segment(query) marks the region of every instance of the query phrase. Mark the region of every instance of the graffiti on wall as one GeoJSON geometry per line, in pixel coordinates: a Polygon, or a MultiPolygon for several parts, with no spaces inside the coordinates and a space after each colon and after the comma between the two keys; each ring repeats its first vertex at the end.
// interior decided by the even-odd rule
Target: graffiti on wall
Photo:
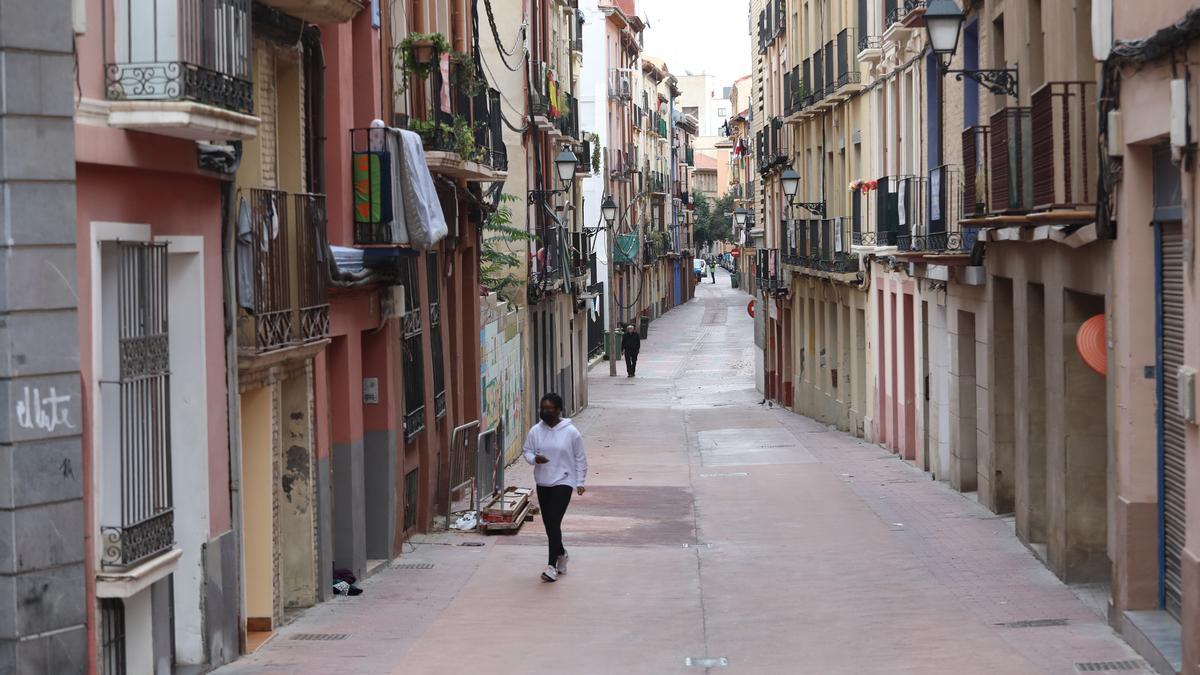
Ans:
{"type": "Polygon", "coordinates": [[[525,414],[523,397],[524,371],[520,313],[509,309],[508,305],[491,296],[481,303],[482,308],[480,341],[481,357],[481,385],[484,429],[502,428],[504,432],[505,458],[510,461],[519,453],[525,434],[525,414]]]}

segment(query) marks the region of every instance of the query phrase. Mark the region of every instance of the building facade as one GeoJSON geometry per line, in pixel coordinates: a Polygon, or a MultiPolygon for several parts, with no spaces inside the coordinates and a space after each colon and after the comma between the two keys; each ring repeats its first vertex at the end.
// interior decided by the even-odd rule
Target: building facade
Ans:
{"type": "Polygon", "coordinates": [[[467,2],[448,0],[411,3],[85,0],[71,14],[81,66],[74,114],[75,256],[62,270],[78,278],[79,414],[57,402],[82,434],[82,610],[87,620],[80,669],[108,673],[211,669],[254,649],[290,615],[332,596],[335,568],[360,576],[401,553],[404,538],[443,523],[456,508],[462,460],[450,449],[473,443],[481,422],[479,258],[481,222],[492,209],[481,186],[503,180],[506,165],[495,90],[480,74],[467,2]],[[423,239],[400,218],[400,189],[424,180],[431,189],[421,205],[445,219],[447,229],[423,239]],[[399,170],[398,134],[385,128],[408,128],[421,138],[425,161],[399,170]]]}
{"type": "MultiPolygon", "coordinates": [[[[927,38],[924,2],[779,2],[753,3],[757,32],[750,131],[762,187],[748,203],[747,241],[757,249],[741,263],[754,271],[764,394],[816,419],[838,425],[882,445],[1000,514],[1013,514],[1016,536],[1065,582],[1103,587],[1111,593],[1109,621],[1162,672],[1197,672],[1197,577],[1194,461],[1197,436],[1190,396],[1194,372],[1187,263],[1190,220],[1193,86],[1165,54],[1193,53],[1195,10],[1178,2],[1147,10],[1130,2],[966,2],[954,53],[935,54],[927,38]],[[799,185],[789,201],[782,178],[789,168],[799,185]]],[[[731,137],[745,126],[735,117],[731,137]]]]}

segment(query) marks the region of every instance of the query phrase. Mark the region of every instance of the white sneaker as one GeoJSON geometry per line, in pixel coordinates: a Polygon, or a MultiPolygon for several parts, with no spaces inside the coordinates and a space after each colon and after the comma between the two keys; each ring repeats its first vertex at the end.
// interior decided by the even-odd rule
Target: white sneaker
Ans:
{"type": "Polygon", "coordinates": [[[567,574],[567,568],[569,557],[567,553],[563,553],[562,555],[558,556],[555,567],[559,575],[563,575],[567,574]]]}
{"type": "Polygon", "coordinates": [[[542,580],[548,582],[555,582],[558,577],[558,571],[555,566],[548,565],[541,575],[542,580]]]}

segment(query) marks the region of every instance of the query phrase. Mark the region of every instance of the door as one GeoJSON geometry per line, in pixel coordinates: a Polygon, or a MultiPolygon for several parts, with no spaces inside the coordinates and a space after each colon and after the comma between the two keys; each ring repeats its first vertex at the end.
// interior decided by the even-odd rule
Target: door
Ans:
{"type": "Polygon", "coordinates": [[[1176,376],[1178,368],[1184,364],[1184,280],[1182,227],[1178,222],[1157,224],[1158,332],[1158,382],[1160,502],[1160,600],[1165,610],[1176,618],[1180,618],[1182,599],[1181,551],[1184,545],[1186,524],[1186,421],[1178,412],[1179,391],[1176,376]]]}

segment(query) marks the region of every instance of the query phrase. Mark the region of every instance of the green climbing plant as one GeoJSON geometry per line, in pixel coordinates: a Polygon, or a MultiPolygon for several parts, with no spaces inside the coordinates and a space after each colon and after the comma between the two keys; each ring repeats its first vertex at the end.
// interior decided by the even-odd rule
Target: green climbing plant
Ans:
{"type": "Polygon", "coordinates": [[[522,228],[514,226],[512,222],[512,210],[509,204],[519,201],[517,197],[502,193],[499,207],[485,219],[483,226],[480,260],[480,284],[488,290],[497,293],[503,300],[512,302],[513,298],[511,294],[514,288],[523,288],[525,281],[513,274],[525,261],[524,255],[512,252],[515,244],[536,240],[536,237],[522,228]]]}

